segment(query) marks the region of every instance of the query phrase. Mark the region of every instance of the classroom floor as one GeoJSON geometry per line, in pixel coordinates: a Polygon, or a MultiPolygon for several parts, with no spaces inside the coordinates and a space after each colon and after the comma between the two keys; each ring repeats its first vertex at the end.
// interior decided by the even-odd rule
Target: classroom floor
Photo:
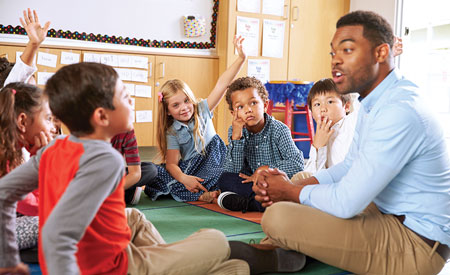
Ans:
{"type": "MultiPolygon", "coordinates": [[[[143,192],[140,201],[138,205],[134,206],[145,214],[146,218],[152,222],[161,234],[166,242],[172,242],[184,239],[191,234],[202,228],[214,228],[223,232],[226,236],[228,240],[237,240],[245,242],[255,241],[257,243],[265,236],[259,223],[263,213],[247,213],[233,212],[220,209],[217,205],[202,202],[184,203],[176,202],[170,197],[164,197],[152,202],[143,192]]],[[[300,272],[289,274],[318,275],[335,275],[352,274],[348,272],[325,264],[318,261],[313,260],[300,272]]],[[[155,147],[140,147],[139,150],[142,161],[152,161],[157,151],[155,147]]],[[[42,274],[41,273],[38,265],[30,265],[31,274],[36,275],[42,274]]],[[[440,275],[450,275],[450,262],[448,262],[445,268],[441,271],[440,275]]]]}

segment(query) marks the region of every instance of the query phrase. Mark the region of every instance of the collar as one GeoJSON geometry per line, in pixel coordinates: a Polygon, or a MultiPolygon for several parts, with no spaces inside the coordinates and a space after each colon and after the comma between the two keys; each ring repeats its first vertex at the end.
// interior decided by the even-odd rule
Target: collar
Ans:
{"type": "Polygon", "coordinates": [[[194,127],[195,121],[192,119],[186,124],[174,119],[174,121],[172,125],[175,130],[178,131],[183,127],[185,127],[189,129],[193,129],[194,127]]]}
{"type": "Polygon", "coordinates": [[[395,67],[382,82],[364,98],[359,97],[358,99],[361,103],[361,107],[363,108],[366,113],[368,113],[372,110],[374,106],[382,96],[384,92],[386,92],[387,88],[389,87],[395,82],[401,78],[400,73],[395,67]]]}
{"type": "Polygon", "coordinates": [[[261,134],[265,132],[269,127],[268,125],[272,122],[273,119],[274,118],[266,113],[264,113],[265,124],[263,128],[260,132],[256,133],[251,133],[248,129],[244,128],[243,135],[245,138],[249,138],[249,136],[256,136],[261,134]]]}

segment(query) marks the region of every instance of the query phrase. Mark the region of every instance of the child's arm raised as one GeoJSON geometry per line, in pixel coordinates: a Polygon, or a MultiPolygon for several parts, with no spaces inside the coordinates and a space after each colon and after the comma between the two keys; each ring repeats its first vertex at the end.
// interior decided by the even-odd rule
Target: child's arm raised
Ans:
{"type": "Polygon", "coordinates": [[[237,50],[239,55],[237,60],[220,76],[214,88],[208,97],[207,100],[210,111],[213,111],[220,101],[224,95],[228,86],[233,80],[239,72],[246,58],[246,54],[243,50],[243,46],[242,44],[245,39],[240,36],[234,38],[234,44],[237,50]]]}
{"type": "Polygon", "coordinates": [[[24,19],[20,18],[21,23],[25,29],[29,38],[29,40],[23,53],[21,56],[22,61],[28,66],[32,66],[34,58],[40,45],[45,39],[50,23],[48,20],[42,28],[41,26],[37,14],[35,10],[33,10],[33,15],[28,7],[28,11],[23,11],[24,19]]]}
{"type": "Polygon", "coordinates": [[[168,149],[166,156],[166,168],[169,173],[179,182],[183,184],[191,193],[196,193],[202,190],[206,192],[209,191],[201,184],[204,180],[198,177],[193,176],[184,174],[178,165],[180,158],[180,150],[168,149]]]}

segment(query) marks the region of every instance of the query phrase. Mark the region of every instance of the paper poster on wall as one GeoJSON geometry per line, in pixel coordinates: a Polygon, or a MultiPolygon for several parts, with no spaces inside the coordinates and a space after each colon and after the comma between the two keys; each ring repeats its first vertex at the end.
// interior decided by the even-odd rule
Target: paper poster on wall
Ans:
{"type": "Polygon", "coordinates": [[[236,35],[244,37],[245,39],[243,43],[243,46],[247,56],[258,56],[259,50],[258,46],[259,44],[259,19],[254,18],[244,17],[237,16],[236,28],[236,35]]]}
{"type": "Polygon", "coordinates": [[[116,55],[103,54],[99,57],[101,57],[100,61],[103,65],[104,64],[111,66],[116,67],[118,66],[118,56],[116,55]]]}
{"type": "Polygon", "coordinates": [[[136,111],[136,121],[137,123],[146,122],[152,122],[152,110],[139,110],[141,111],[136,111]]]}
{"type": "Polygon", "coordinates": [[[42,52],[38,52],[37,63],[37,64],[49,67],[51,67],[55,68],[57,64],[57,60],[58,56],[56,55],[42,52]]]}
{"type": "Polygon", "coordinates": [[[124,85],[126,89],[129,94],[129,95],[134,96],[135,94],[135,84],[128,83],[124,83],[124,85]]]}
{"type": "Polygon", "coordinates": [[[148,70],[148,59],[147,57],[137,56],[132,56],[131,60],[132,62],[131,67],[137,68],[144,69],[148,70]]]}
{"type": "Polygon", "coordinates": [[[238,0],[237,3],[237,11],[241,12],[260,13],[261,9],[260,8],[260,0],[238,0]]]}
{"type": "Polygon", "coordinates": [[[262,12],[263,14],[267,14],[279,16],[284,16],[284,0],[263,0],[263,5],[262,12]]]}
{"type": "Polygon", "coordinates": [[[263,23],[263,48],[262,55],[266,57],[282,58],[283,56],[284,43],[285,23],[284,21],[273,20],[269,20],[265,19],[263,23]]]}
{"type": "Polygon", "coordinates": [[[114,68],[118,74],[120,79],[123,81],[132,81],[132,73],[131,69],[115,68],[114,68]]]}
{"type": "Polygon", "coordinates": [[[151,89],[152,87],[148,85],[136,85],[135,88],[135,96],[138,97],[142,97],[151,98],[151,89]]]}
{"type": "Polygon", "coordinates": [[[63,51],[61,53],[61,64],[63,64],[65,65],[79,63],[80,61],[80,54],[76,53],[69,52],[63,51]]]}
{"type": "Polygon", "coordinates": [[[37,84],[40,85],[45,85],[49,78],[54,75],[54,73],[48,72],[37,72],[37,84]]]}
{"type": "Polygon", "coordinates": [[[132,81],[141,82],[148,82],[148,71],[140,70],[131,70],[131,79],[132,81]]]}
{"type": "Polygon", "coordinates": [[[267,83],[270,79],[270,60],[268,59],[248,59],[248,76],[257,78],[258,79],[263,83],[267,83]]]}
{"type": "Polygon", "coordinates": [[[86,62],[92,62],[101,63],[101,56],[100,54],[88,53],[84,53],[83,56],[83,61],[86,62]]]}
{"type": "Polygon", "coordinates": [[[132,67],[132,60],[131,56],[125,55],[119,55],[118,58],[118,66],[121,67],[132,67]]]}

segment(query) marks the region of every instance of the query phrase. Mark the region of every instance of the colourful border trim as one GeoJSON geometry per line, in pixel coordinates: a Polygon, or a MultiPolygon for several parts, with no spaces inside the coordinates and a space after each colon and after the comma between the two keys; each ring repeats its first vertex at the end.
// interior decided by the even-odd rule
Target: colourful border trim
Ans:
{"type": "MultiPolygon", "coordinates": [[[[214,4],[211,25],[211,31],[210,42],[199,42],[168,41],[148,40],[133,38],[118,36],[120,37],[97,34],[97,35],[92,33],[88,34],[84,32],[80,33],[77,31],[72,32],[60,30],[50,29],[47,34],[47,37],[59,38],[85,41],[124,45],[131,45],[144,47],[163,48],[206,49],[215,48],[217,20],[219,5],[219,0],[213,0],[214,4]]],[[[10,25],[7,26],[0,24],[0,33],[7,34],[12,34],[27,35],[25,30],[23,27],[19,26],[14,27],[10,25]]]]}

